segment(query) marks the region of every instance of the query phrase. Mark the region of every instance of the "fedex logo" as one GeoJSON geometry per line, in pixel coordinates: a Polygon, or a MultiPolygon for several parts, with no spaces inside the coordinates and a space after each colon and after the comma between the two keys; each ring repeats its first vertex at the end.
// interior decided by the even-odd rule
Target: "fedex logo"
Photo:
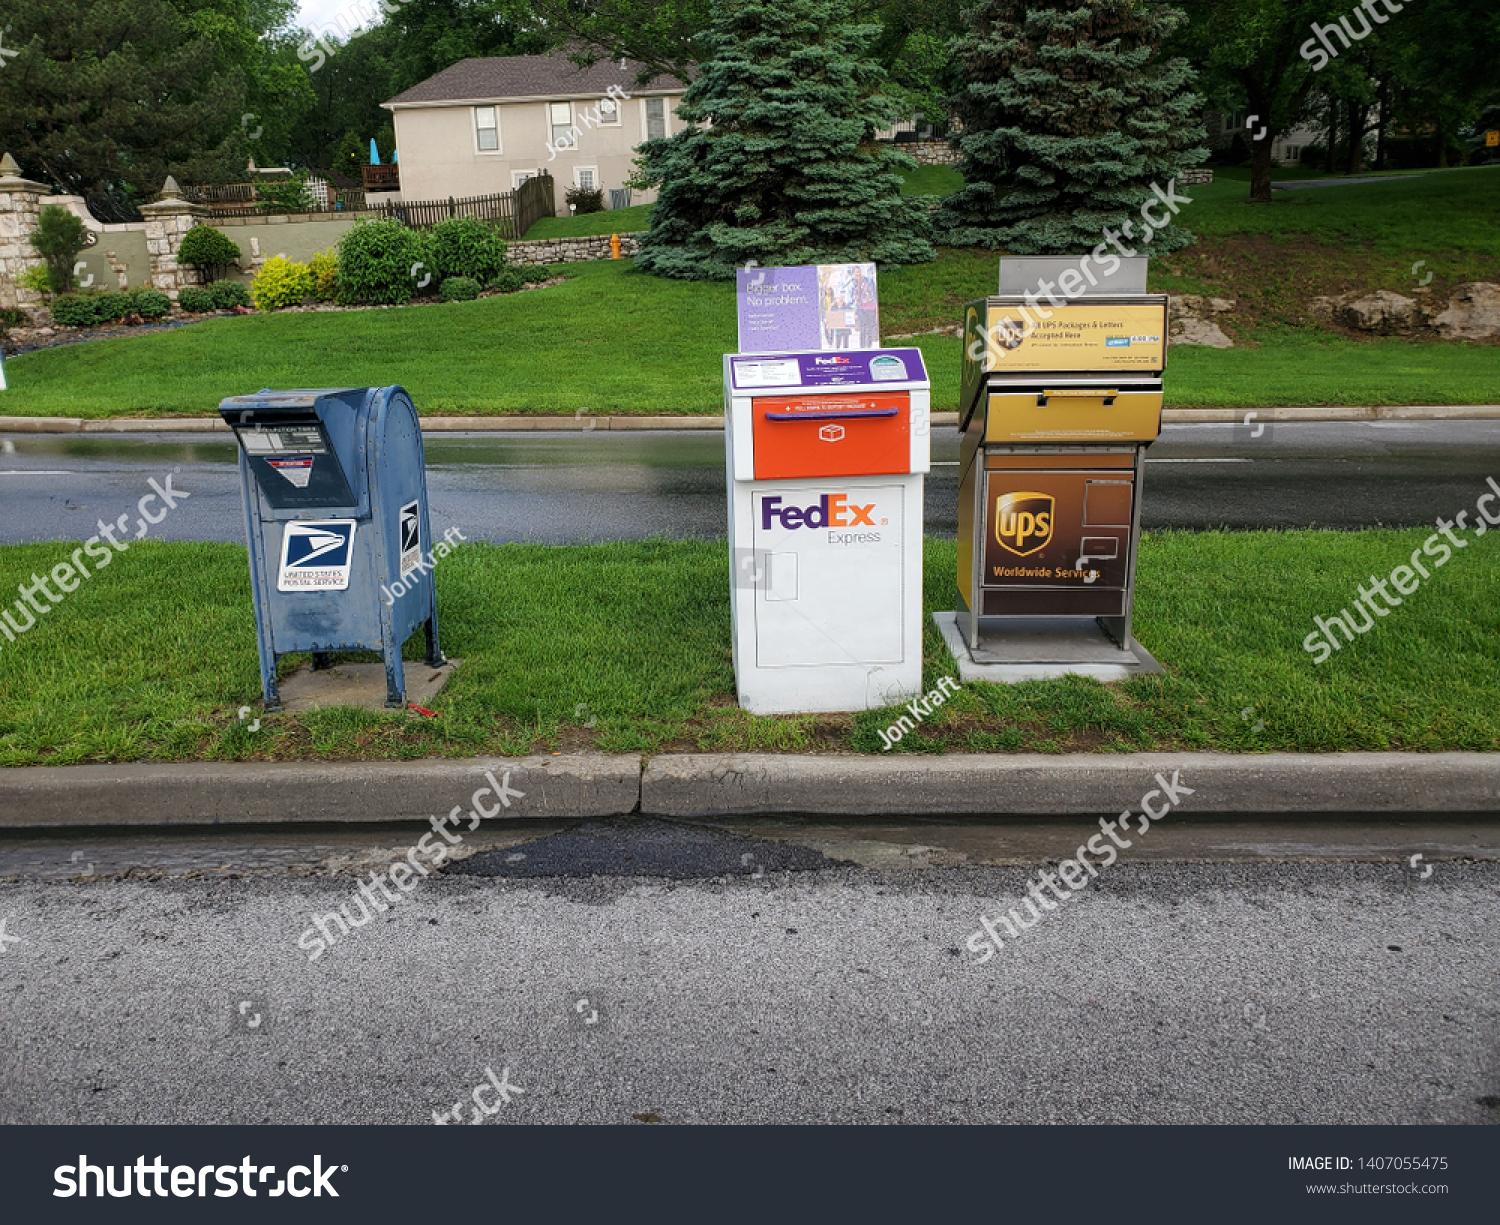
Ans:
{"type": "Polygon", "coordinates": [[[774,520],[783,528],[789,530],[800,528],[849,527],[861,525],[875,526],[871,517],[876,504],[858,505],[848,502],[846,494],[824,494],[815,505],[804,507],[783,507],[780,496],[765,496],[761,502],[762,530],[770,530],[774,520]]]}
{"type": "Polygon", "coordinates": [[[850,359],[846,357],[836,357],[827,358],[819,357],[813,359],[814,363],[819,365],[838,364],[850,364],[850,359]]]}

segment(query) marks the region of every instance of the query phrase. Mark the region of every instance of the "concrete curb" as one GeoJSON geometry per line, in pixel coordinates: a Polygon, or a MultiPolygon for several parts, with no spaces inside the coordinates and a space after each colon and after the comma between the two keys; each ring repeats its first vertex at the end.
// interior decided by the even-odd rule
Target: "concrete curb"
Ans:
{"type": "Polygon", "coordinates": [[[552,820],[633,814],[690,818],[793,813],[836,816],[1097,815],[1138,808],[1160,773],[1194,792],[1183,804],[1184,814],[1500,814],[1500,753],[1373,753],[1235,755],[1214,753],[899,756],[893,757],[703,754],[662,755],[644,764],[640,755],[451,759],[398,763],[206,763],[0,769],[0,829],[339,823],[420,820],[459,805],[467,810],[486,770],[512,772],[512,786],[526,793],[505,815],[552,820]]]}
{"type": "Polygon", "coordinates": [[[1399,421],[1445,420],[1485,420],[1500,419],[1500,406],[1470,405],[1445,406],[1357,406],[1244,408],[1167,409],[1163,411],[1163,423],[1168,424],[1214,423],[1244,424],[1251,413],[1255,419],[1279,422],[1399,421]]]}
{"type": "Polygon", "coordinates": [[[785,755],[678,755],[653,758],[642,778],[642,812],[666,816],[716,816],[783,813],[924,815],[928,814],[1051,815],[1115,813],[1138,806],[1159,771],[1170,781],[1176,771],[1195,794],[1183,804],[1185,813],[1500,813],[1500,754],[1460,753],[1371,753],[1236,755],[1213,753],[1165,753],[1114,755],[954,755],[920,758],[820,758],[785,755]]]}
{"type": "MultiPolygon", "coordinates": [[[[1243,424],[1252,413],[1255,420],[1278,422],[1407,421],[1438,420],[1500,420],[1500,405],[1454,405],[1450,406],[1365,406],[1164,409],[1163,424],[1243,424]]],[[[585,413],[579,416],[489,417],[436,415],[422,417],[423,432],[469,432],[697,430],[723,430],[725,419],[720,415],[686,416],[596,416],[585,413]]],[[[0,432],[40,434],[103,433],[107,434],[228,432],[228,426],[218,417],[80,419],[76,418],[0,416],[0,432]]],[[[933,412],[932,423],[935,427],[957,426],[958,413],[933,412]]]]}
{"type": "Polygon", "coordinates": [[[526,793],[505,812],[507,817],[544,818],[621,815],[633,811],[638,801],[642,758],[638,755],[446,759],[396,763],[210,763],[99,765],[0,769],[0,829],[334,823],[421,820],[459,805],[468,810],[475,790],[486,786],[484,771],[512,772],[511,787],[526,793]]]}

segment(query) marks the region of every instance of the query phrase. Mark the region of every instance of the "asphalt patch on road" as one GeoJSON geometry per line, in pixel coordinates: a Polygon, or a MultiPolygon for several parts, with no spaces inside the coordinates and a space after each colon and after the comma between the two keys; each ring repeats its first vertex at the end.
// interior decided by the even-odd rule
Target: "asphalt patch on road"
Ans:
{"type": "Polygon", "coordinates": [[[689,880],[736,876],[751,877],[779,872],[812,871],[847,866],[847,861],[834,860],[815,850],[792,844],[736,837],[707,829],[657,820],[628,818],[587,823],[522,845],[478,853],[445,869],[446,874],[525,878],[612,876],[689,880]]]}

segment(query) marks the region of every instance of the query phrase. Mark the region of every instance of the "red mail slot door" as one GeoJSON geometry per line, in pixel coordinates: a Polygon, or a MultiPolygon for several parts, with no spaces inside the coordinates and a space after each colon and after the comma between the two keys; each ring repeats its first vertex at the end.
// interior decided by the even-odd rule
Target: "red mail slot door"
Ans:
{"type": "Polygon", "coordinates": [[[756,397],[753,401],[754,476],[756,480],[899,474],[911,472],[910,392],[856,392],[756,397]]]}

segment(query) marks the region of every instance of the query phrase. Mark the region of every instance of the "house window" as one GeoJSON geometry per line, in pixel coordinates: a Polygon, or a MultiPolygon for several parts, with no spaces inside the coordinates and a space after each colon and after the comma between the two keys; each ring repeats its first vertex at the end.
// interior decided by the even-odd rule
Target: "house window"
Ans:
{"type": "Polygon", "coordinates": [[[646,121],[646,139],[656,139],[663,138],[667,135],[666,116],[666,100],[662,98],[648,98],[644,100],[646,121]]]}
{"type": "Polygon", "coordinates": [[[571,104],[567,102],[549,103],[549,115],[552,144],[559,146],[568,144],[572,140],[571,131],[572,125],[571,104]]]}
{"type": "Polygon", "coordinates": [[[500,147],[496,107],[474,107],[476,131],[476,146],[479,151],[498,151],[500,147]]]}
{"type": "Polygon", "coordinates": [[[528,180],[537,176],[540,172],[536,170],[511,171],[512,185],[512,190],[517,189],[528,180]]]}
{"type": "Polygon", "coordinates": [[[601,126],[621,126],[623,108],[622,103],[613,97],[606,96],[600,100],[597,109],[601,126]]]}
{"type": "Polygon", "coordinates": [[[576,186],[585,190],[595,190],[598,185],[597,167],[581,167],[574,168],[574,177],[576,186]]]}

